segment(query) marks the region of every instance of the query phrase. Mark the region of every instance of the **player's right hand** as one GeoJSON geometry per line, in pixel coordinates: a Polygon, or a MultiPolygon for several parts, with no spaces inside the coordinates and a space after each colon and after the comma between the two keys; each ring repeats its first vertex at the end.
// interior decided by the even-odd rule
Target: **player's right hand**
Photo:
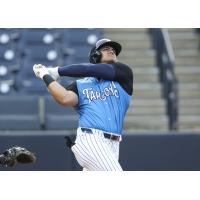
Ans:
{"type": "Polygon", "coordinates": [[[33,70],[36,76],[37,77],[41,79],[43,79],[43,76],[50,73],[49,72],[48,70],[44,65],[40,64],[36,64],[33,66],[33,70]]]}
{"type": "Polygon", "coordinates": [[[57,80],[60,76],[58,72],[58,67],[48,67],[48,69],[47,67],[48,71],[54,80],[57,80]]]}

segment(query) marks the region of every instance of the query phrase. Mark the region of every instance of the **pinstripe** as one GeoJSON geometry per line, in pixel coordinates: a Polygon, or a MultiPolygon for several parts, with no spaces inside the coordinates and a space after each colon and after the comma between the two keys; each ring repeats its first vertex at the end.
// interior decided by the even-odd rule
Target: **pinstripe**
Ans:
{"type": "Polygon", "coordinates": [[[86,141],[87,141],[87,147],[85,143],[86,142],[81,141],[84,149],[85,146],[85,148],[88,153],[89,155],[90,153],[90,156],[94,163],[96,167],[96,169],[100,170],[99,169],[101,168],[98,163],[98,161],[94,153],[94,152],[89,145],[87,139],[88,135],[89,134],[85,134],[84,136],[86,141]]]}
{"type": "Polygon", "coordinates": [[[76,159],[81,166],[83,167],[84,165],[84,159],[81,158],[77,150],[77,146],[74,145],[71,150],[72,150],[72,151],[74,154],[76,158],[76,159]]]}
{"type": "Polygon", "coordinates": [[[117,160],[118,160],[119,155],[118,146],[117,148],[118,144],[116,142],[112,141],[111,140],[109,144],[111,144],[109,146],[114,154],[117,160]]]}
{"type": "Polygon", "coordinates": [[[102,162],[98,162],[98,160],[92,148],[93,146],[92,144],[91,146],[88,140],[88,134],[85,134],[85,140],[89,149],[88,148],[88,152],[89,152],[94,155],[93,156],[95,163],[98,163],[96,164],[101,165],[96,169],[101,169],[102,167],[102,162]]]}
{"type": "Polygon", "coordinates": [[[119,143],[114,141],[110,141],[110,145],[109,145],[111,148],[114,154],[118,161],[119,157],[119,143]]]}
{"type": "Polygon", "coordinates": [[[118,144],[113,144],[113,147],[117,161],[119,158],[119,151],[117,145],[118,144]]]}
{"type": "MultiPolygon", "coordinates": [[[[78,157],[83,160],[84,160],[84,164],[82,165],[86,165],[81,167],[85,167],[89,169],[93,166],[93,162],[89,162],[92,161],[86,156],[82,153],[81,149],[78,148],[78,146],[76,146],[77,152],[78,150],[77,154],[81,156],[78,157]]],[[[94,169],[97,167],[93,167],[94,169]]]]}
{"type": "Polygon", "coordinates": [[[110,152],[110,155],[115,163],[118,169],[119,168],[121,170],[122,170],[121,166],[118,161],[119,153],[119,151],[115,151],[114,148],[115,145],[115,149],[119,144],[118,144],[113,141],[111,141],[108,139],[104,138],[104,143],[107,144],[103,146],[108,149],[108,152],[110,152]]]}
{"type": "Polygon", "coordinates": [[[107,165],[106,165],[104,160],[103,159],[100,155],[95,146],[92,142],[91,137],[92,136],[88,134],[88,138],[90,139],[92,145],[88,145],[91,147],[95,147],[92,149],[94,149],[93,154],[94,152],[95,158],[96,158],[98,162],[101,166],[102,169],[107,169],[107,165]]]}
{"type": "Polygon", "coordinates": [[[78,157],[80,162],[81,162],[82,165],[80,166],[84,167],[87,166],[87,157],[84,156],[79,149],[77,145],[75,150],[76,151],[74,151],[76,156],[78,157]]]}
{"type": "Polygon", "coordinates": [[[104,138],[102,131],[93,129],[93,134],[86,133],[84,132],[79,128],[77,131],[77,136],[75,148],[72,150],[75,155],[76,158],[80,165],[85,169],[82,170],[87,171],[91,171],[95,170],[96,171],[100,170],[109,171],[122,171],[122,169],[118,161],[119,153],[119,143],[109,140],[104,138]]]}
{"type": "Polygon", "coordinates": [[[109,157],[107,153],[109,152],[106,152],[102,144],[102,140],[99,140],[99,136],[98,138],[98,142],[97,142],[96,138],[97,140],[96,135],[94,135],[94,139],[97,145],[97,146],[99,149],[101,153],[101,154],[104,158],[108,165],[111,171],[113,169],[112,165],[113,166],[111,159],[110,161],[110,155],[109,157]],[[99,144],[100,142],[100,144],[102,148],[100,148],[99,144]]]}
{"type": "MultiPolygon", "coordinates": [[[[87,158],[90,162],[91,160],[91,166],[93,166],[96,165],[95,162],[94,162],[89,158],[92,158],[89,152],[88,151],[86,146],[85,146],[83,141],[81,140],[83,140],[83,136],[85,137],[85,135],[80,135],[82,136],[78,135],[76,142],[76,147],[78,148],[79,152],[82,152],[79,154],[83,155],[79,158],[82,159],[80,158],[84,159],[84,160],[87,164],[87,158]],[[85,160],[84,158],[85,156],[85,160]]],[[[96,166],[94,168],[95,170],[96,166]]]]}
{"type": "MultiPolygon", "coordinates": [[[[118,158],[118,154],[114,152],[114,153],[110,155],[113,156],[113,161],[115,162],[116,166],[119,170],[122,170],[121,165],[119,163],[118,158]]],[[[108,146],[105,147],[108,148],[108,146]]]]}
{"type": "MultiPolygon", "coordinates": [[[[108,167],[109,167],[109,170],[113,169],[112,168],[112,163],[110,163],[109,159],[106,152],[104,152],[104,149],[100,148],[99,142],[97,142],[97,139],[95,134],[94,136],[94,140],[96,144],[97,148],[98,146],[99,151],[106,162],[108,167]]],[[[100,143],[102,142],[101,140],[100,143]]]]}
{"type": "MultiPolygon", "coordinates": [[[[116,168],[120,169],[121,171],[121,167],[118,166],[120,166],[118,161],[116,159],[114,155],[110,149],[108,148],[107,144],[103,143],[106,145],[102,145],[102,141],[99,142],[101,146],[104,151],[105,152],[106,152],[107,157],[110,161],[111,158],[111,163],[115,170],[116,170],[116,168]],[[115,162],[115,166],[114,164],[115,162]]],[[[98,139],[99,141],[99,138],[98,139]]]]}
{"type": "Polygon", "coordinates": [[[114,150],[112,147],[113,143],[113,141],[109,140],[104,138],[104,135],[103,137],[99,137],[98,131],[96,130],[95,129],[95,133],[97,133],[97,135],[95,135],[95,138],[99,141],[96,141],[97,145],[100,144],[102,148],[99,149],[105,150],[104,151],[108,162],[110,160],[113,167],[114,165],[114,169],[116,169],[116,167],[121,170],[122,170],[117,158],[116,158],[114,150]],[[112,164],[116,163],[115,164],[115,165],[112,164]],[[107,150],[104,149],[106,148],[107,150]]]}
{"type": "Polygon", "coordinates": [[[119,144],[116,144],[114,145],[115,147],[117,160],[119,160],[119,144]]]}
{"type": "Polygon", "coordinates": [[[89,161],[92,161],[90,162],[93,167],[94,165],[94,169],[97,168],[98,169],[99,168],[96,164],[94,160],[91,156],[91,153],[90,155],[87,149],[88,148],[83,148],[86,147],[80,138],[80,143],[78,143],[78,144],[82,151],[80,152],[84,152],[84,153],[87,157],[89,161]]]}
{"type": "Polygon", "coordinates": [[[78,157],[83,164],[81,165],[84,169],[84,167],[88,169],[89,170],[95,170],[96,168],[96,166],[92,165],[95,163],[91,162],[91,163],[87,160],[90,160],[86,158],[88,157],[84,156],[84,155],[81,150],[81,149],[76,146],[76,153],[78,156],[78,157]]]}
{"type": "MultiPolygon", "coordinates": [[[[88,142],[88,138],[90,135],[86,133],[84,134],[85,140],[87,143],[87,147],[84,143],[85,148],[86,146],[87,151],[91,153],[91,155],[93,155],[92,159],[93,157],[95,164],[96,166],[97,164],[97,168],[99,171],[102,167],[102,162],[98,162],[97,156],[96,156],[94,151],[93,148],[94,147],[95,150],[95,147],[94,146],[92,142],[91,144],[93,145],[90,145],[89,140],[88,142]]],[[[101,157],[100,158],[101,160],[101,157]]]]}

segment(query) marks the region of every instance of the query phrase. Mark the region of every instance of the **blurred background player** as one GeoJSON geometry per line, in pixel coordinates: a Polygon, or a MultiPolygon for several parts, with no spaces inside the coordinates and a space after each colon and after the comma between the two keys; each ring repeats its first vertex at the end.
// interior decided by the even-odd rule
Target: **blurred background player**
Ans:
{"type": "Polygon", "coordinates": [[[35,64],[33,68],[35,75],[43,80],[46,84],[50,93],[58,103],[64,106],[71,106],[75,108],[79,114],[79,126],[77,130],[77,135],[75,143],[71,148],[79,164],[86,170],[90,171],[94,170],[109,171],[121,171],[122,169],[118,161],[119,157],[119,144],[122,139],[123,127],[124,120],[127,109],[128,109],[133,91],[133,74],[131,69],[125,64],[118,62],[117,57],[121,51],[121,46],[120,44],[109,39],[102,39],[96,42],[95,48],[92,48],[89,54],[89,63],[68,65],[63,67],[47,68],[40,64],[35,64]],[[82,79],[77,80],[67,87],[67,90],[56,81],[60,76],[83,77],[87,77],[82,79]]]}

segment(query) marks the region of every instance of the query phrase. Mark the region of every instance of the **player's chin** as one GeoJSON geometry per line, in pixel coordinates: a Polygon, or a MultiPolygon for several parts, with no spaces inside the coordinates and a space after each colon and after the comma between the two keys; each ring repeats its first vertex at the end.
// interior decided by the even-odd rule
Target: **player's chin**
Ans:
{"type": "Polygon", "coordinates": [[[106,60],[108,64],[109,63],[113,63],[116,62],[116,59],[114,58],[110,58],[106,60]]]}

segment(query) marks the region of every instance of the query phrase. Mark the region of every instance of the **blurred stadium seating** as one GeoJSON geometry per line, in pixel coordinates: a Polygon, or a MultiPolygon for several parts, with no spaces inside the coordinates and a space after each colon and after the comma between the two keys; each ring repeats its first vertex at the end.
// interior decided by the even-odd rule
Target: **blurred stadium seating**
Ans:
{"type": "MultiPolygon", "coordinates": [[[[103,37],[103,29],[79,29],[59,29],[31,28],[29,29],[0,29],[0,100],[1,104],[0,111],[0,130],[21,130],[56,129],[75,129],[78,123],[77,113],[76,115],[72,109],[64,109],[55,103],[53,99],[49,97],[46,87],[43,82],[37,79],[36,78],[32,70],[33,65],[40,62],[46,66],[63,66],[71,63],[88,62],[88,52],[98,39],[103,37]]],[[[66,86],[75,79],[70,77],[62,77],[60,83],[64,86],[66,86]]]]}
{"type": "Polygon", "coordinates": [[[40,130],[41,124],[40,126],[39,107],[39,96],[25,95],[13,95],[11,96],[1,96],[0,101],[0,129],[3,130],[40,130]]]}
{"type": "Polygon", "coordinates": [[[52,97],[48,96],[45,96],[45,121],[45,129],[50,130],[65,130],[65,129],[69,130],[76,129],[78,126],[78,116],[74,109],[72,108],[64,108],[59,105],[54,101],[53,102],[52,97]]]}
{"type": "MultiPolygon", "coordinates": [[[[32,67],[35,63],[41,63],[47,66],[61,66],[73,63],[88,62],[88,53],[97,40],[103,37],[110,38],[119,42],[123,45],[123,50],[119,57],[121,61],[126,63],[133,67],[134,75],[134,93],[132,102],[125,121],[125,131],[132,133],[135,131],[163,131],[168,132],[169,128],[168,124],[169,118],[167,111],[167,101],[163,94],[163,86],[160,80],[160,69],[156,62],[156,51],[153,46],[151,32],[147,29],[111,29],[95,29],[81,28],[71,29],[53,28],[19,29],[0,29],[0,99],[5,107],[1,107],[0,113],[1,115],[0,124],[4,124],[4,115],[9,118],[6,114],[6,110],[10,113],[10,107],[8,103],[13,99],[12,106],[18,107],[18,110],[13,108],[13,115],[14,110],[20,114],[20,108],[23,115],[23,103],[16,104],[14,100],[19,96],[23,97],[27,100],[24,104],[34,104],[34,101],[28,102],[29,96],[34,96],[35,101],[39,102],[39,107],[36,109],[39,115],[39,123],[32,128],[29,129],[67,129],[74,128],[77,123],[77,115],[74,122],[67,124],[68,119],[66,117],[71,110],[59,108],[49,96],[46,87],[42,81],[38,81],[33,74],[32,67]]],[[[194,131],[199,131],[200,107],[199,71],[200,64],[198,47],[199,49],[199,31],[192,29],[169,29],[169,35],[175,52],[176,62],[175,72],[179,81],[179,116],[180,130],[194,131]]],[[[64,77],[59,82],[64,86],[68,85],[75,78],[64,77]]],[[[9,127],[14,130],[26,129],[24,125],[19,123],[18,126],[9,127]]],[[[0,129],[9,128],[2,125],[0,129]]],[[[28,130],[28,122],[26,127],[28,130]]]]}

